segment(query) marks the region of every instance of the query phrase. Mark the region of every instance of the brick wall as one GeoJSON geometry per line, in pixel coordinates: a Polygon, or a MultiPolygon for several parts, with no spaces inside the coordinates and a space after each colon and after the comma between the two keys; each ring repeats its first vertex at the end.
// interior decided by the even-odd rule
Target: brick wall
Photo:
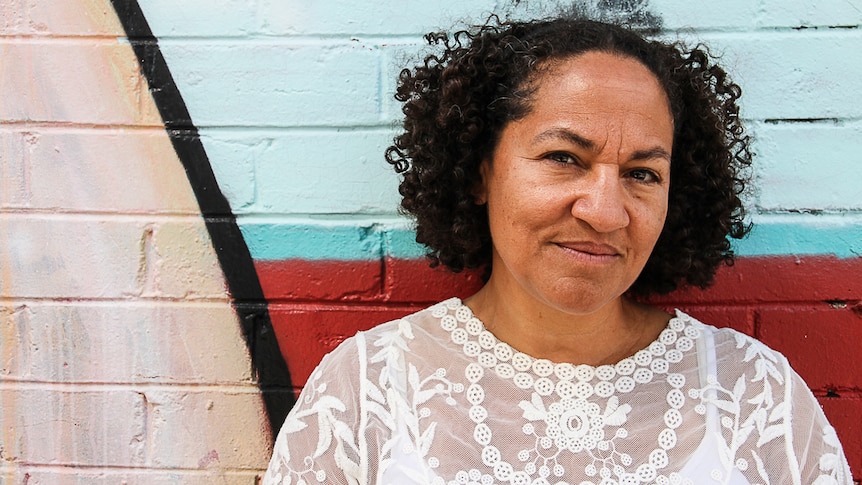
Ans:
{"type": "MultiPolygon", "coordinates": [[[[0,388],[0,483],[252,483],[269,458],[269,419],[277,412],[261,397],[260,367],[276,357],[251,344],[238,308],[261,308],[263,302],[251,297],[230,298],[220,252],[205,224],[235,219],[251,253],[293,386],[299,388],[321,356],[348,335],[453,295],[465,296],[478,287],[476,275],[454,276],[426,269],[397,212],[396,178],[381,159],[400,112],[391,97],[396,70],[420,49],[420,33],[482,18],[491,10],[515,16],[542,13],[554,2],[472,0],[456,2],[349,1],[139,0],[200,137],[209,165],[229,205],[228,214],[202,214],[199,192],[169,137],[120,19],[135,2],[98,0],[13,0],[0,3],[0,388]]],[[[857,1],[745,0],[692,2],[656,0],[649,3],[674,36],[703,40],[714,46],[744,88],[744,114],[756,138],[758,191],[749,199],[758,230],[738,248],[743,258],[707,292],[682,292],[654,302],[665,307],[678,306],[711,323],[743,330],[785,353],[814,390],[841,436],[857,480],[862,470],[862,376],[859,372],[862,230],[862,190],[854,175],[862,148],[862,80],[862,5],[857,1]]]]}
{"type": "Polygon", "coordinates": [[[189,181],[165,130],[131,47],[119,40],[124,35],[110,2],[67,2],[13,1],[0,4],[0,269],[0,484],[109,484],[210,483],[251,484],[267,460],[270,447],[267,417],[238,319],[227,295],[224,278],[189,181]]]}

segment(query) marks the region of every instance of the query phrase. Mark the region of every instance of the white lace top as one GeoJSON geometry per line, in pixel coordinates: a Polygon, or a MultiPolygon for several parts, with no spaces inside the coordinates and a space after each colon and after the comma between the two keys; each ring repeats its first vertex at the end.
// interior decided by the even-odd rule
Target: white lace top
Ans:
{"type": "Polygon", "coordinates": [[[420,312],[357,334],[326,356],[314,372],[280,432],[263,484],[459,484],[463,485],[632,484],[852,484],[848,465],[836,436],[810,391],[781,355],[753,339],[732,330],[708,326],[679,311],[653,344],[614,365],[592,366],[557,363],[529,356],[496,339],[459,299],[451,299],[420,312]]]}

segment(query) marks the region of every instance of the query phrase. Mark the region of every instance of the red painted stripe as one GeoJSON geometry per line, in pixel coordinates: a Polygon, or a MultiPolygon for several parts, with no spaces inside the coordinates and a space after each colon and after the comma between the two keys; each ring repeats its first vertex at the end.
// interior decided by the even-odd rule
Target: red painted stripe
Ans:
{"type": "MultiPolygon", "coordinates": [[[[862,258],[842,259],[826,256],[800,258],[788,257],[740,258],[735,266],[721,269],[713,286],[707,290],[685,290],[652,299],[652,303],[665,308],[677,307],[710,324],[731,327],[756,337],[785,355],[818,396],[841,438],[854,471],[858,474],[862,468],[862,368],[858,358],[862,337],[862,258]]],[[[355,332],[404,315],[451,296],[467,297],[478,289],[482,284],[476,273],[456,275],[428,268],[425,260],[388,260],[371,262],[310,261],[298,260],[255,262],[270,309],[270,314],[281,349],[296,385],[301,387],[323,355],[355,332]]]]}
{"type": "MultiPolygon", "coordinates": [[[[342,261],[315,261],[291,259],[279,261],[256,261],[255,266],[268,301],[321,301],[342,302],[351,301],[415,303],[420,302],[434,302],[453,296],[467,296],[479,288],[481,283],[476,273],[453,274],[441,269],[431,269],[424,260],[342,261]]],[[[818,301],[857,301],[862,299],[862,258],[842,259],[828,256],[739,258],[734,266],[721,268],[712,287],[706,290],[688,289],[652,299],[654,303],[664,306],[731,304],[818,301]]]]}

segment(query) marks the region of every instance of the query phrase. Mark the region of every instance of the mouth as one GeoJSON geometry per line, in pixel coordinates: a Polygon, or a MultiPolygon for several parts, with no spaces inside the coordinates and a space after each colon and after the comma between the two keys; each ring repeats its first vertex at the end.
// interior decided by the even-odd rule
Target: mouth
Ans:
{"type": "Polygon", "coordinates": [[[605,244],[586,241],[568,241],[564,242],[555,242],[554,244],[562,249],[567,253],[580,259],[596,263],[604,263],[611,262],[622,256],[622,252],[613,246],[605,244]]]}

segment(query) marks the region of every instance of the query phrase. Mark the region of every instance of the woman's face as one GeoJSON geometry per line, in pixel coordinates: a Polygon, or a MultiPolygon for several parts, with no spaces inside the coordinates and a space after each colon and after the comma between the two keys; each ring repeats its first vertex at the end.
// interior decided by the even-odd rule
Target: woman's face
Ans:
{"type": "Polygon", "coordinates": [[[673,142],[673,123],[666,94],[653,74],[635,59],[594,51],[554,63],[539,75],[529,114],[504,126],[494,153],[481,166],[482,183],[476,198],[487,205],[493,247],[491,285],[505,297],[526,298],[570,313],[583,314],[595,311],[624,294],[641,272],[661,232],[666,217],[670,179],[670,158],[673,142]]]}

